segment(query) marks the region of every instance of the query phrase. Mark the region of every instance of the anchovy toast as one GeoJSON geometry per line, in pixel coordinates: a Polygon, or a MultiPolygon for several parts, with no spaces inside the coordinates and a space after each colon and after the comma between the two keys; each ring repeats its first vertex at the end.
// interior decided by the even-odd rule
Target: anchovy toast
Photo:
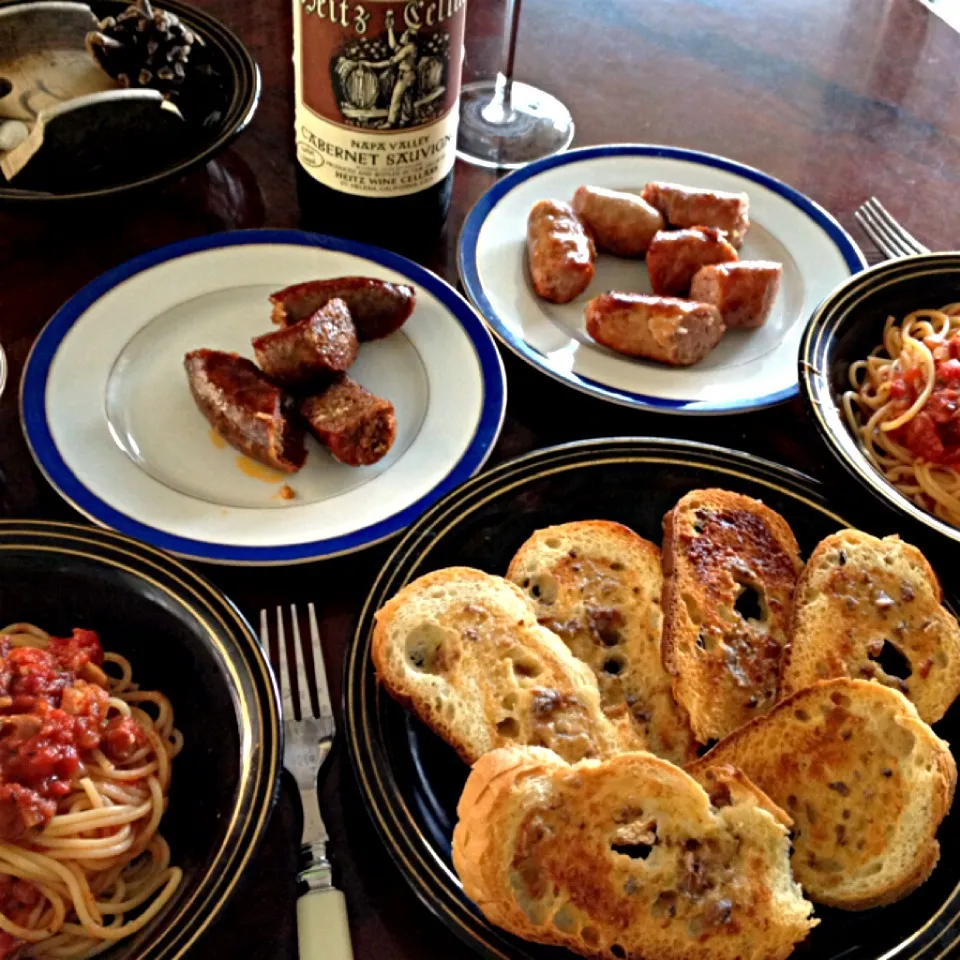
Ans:
{"type": "Polygon", "coordinates": [[[596,681],[589,668],[574,657],[559,638],[537,623],[532,604],[518,587],[503,579],[470,568],[454,567],[429,573],[410,583],[376,613],[371,655],[379,681],[394,698],[411,709],[470,764],[495,747],[519,743],[548,747],[569,760],[609,756],[623,747],[616,730],[603,713],[596,681]]]}
{"type": "Polygon", "coordinates": [[[686,769],[700,781],[714,763],[738,767],[794,819],[792,867],[794,875],[811,900],[855,911],[900,900],[928,878],[940,854],[935,832],[951,807],[956,781],[956,765],[948,747],[919,717],[915,708],[900,692],[870,681],[841,678],[817,683],[778,703],[770,713],[745,725],[686,769]]]}
{"type": "Polygon", "coordinates": [[[686,714],[674,700],[671,678],[663,668],[661,656],[662,615],[661,610],[662,577],[659,548],[621,524],[608,521],[580,521],[539,529],[523,544],[513,558],[506,576],[531,596],[539,622],[560,637],[576,657],[588,665],[597,677],[604,712],[621,730],[621,739],[635,748],[647,750],[681,765],[694,757],[695,744],[686,714]]]}
{"type": "MultiPolygon", "coordinates": [[[[584,761],[571,766],[546,750],[513,747],[488,753],[475,765],[461,796],[453,842],[453,862],[465,891],[491,922],[528,940],[562,946],[589,958],[641,957],[662,960],[782,960],[817,922],[789,871],[787,828],[755,786],[718,797],[721,807],[713,806],[707,792],[681,769],[646,752],[624,753],[603,762],[584,761]]],[[[729,780],[736,786],[741,782],[734,770],[729,780]]]]}
{"type": "Polygon", "coordinates": [[[664,666],[673,676],[675,698],[688,711],[695,736],[702,742],[722,737],[771,708],[776,701],[781,655],[787,641],[795,583],[802,567],[796,540],[785,519],[758,500],[721,489],[691,490],[664,518],[663,570],[664,574],[664,628],[662,644],[664,666]]]}
{"type": "Polygon", "coordinates": [[[930,724],[940,720],[960,692],[960,629],[955,618],[943,607],[940,581],[920,551],[893,535],[880,539],[857,530],[844,530],[827,537],[813,551],[799,581],[795,595],[791,641],[785,653],[780,689],[781,696],[787,696],[819,680],[845,676],[874,680],[902,691],[915,705],[921,718],[930,724]]]}

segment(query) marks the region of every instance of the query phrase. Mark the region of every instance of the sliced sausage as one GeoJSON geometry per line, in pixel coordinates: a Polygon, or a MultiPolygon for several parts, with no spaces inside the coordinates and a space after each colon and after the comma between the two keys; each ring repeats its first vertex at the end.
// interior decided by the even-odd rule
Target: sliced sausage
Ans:
{"type": "Polygon", "coordinates": [[[416,295],[413,287],[365,277],[343,277],[307,282],[288,287],[271,295],[273,322],[281,326],[293,324],[309,317],[331,300],[337,298],[345,302],[356,328],[360,342],[384,338],[400,328],[410,316],[415,306],[416,295]]]}
{"type": "Polygon", "coordinates": [[[384,457],[393,445],[396,435],[396,420],[393,404],[379,397],[344,375],[321,394],[304,399],[300,405],[300,411],[312,432],[337,460],[351,466],[371,465],[384,457]]]}
{"type": "Polygon", "coordinates": [[[642,357],[672,365],[682,366],[700,362],[719,342],[725,329],[718,310],[712,305],[671,298],[665,298],[632,293],[608,292],[590,300],[586,308],[586,327],[591,337],[599,343],[623,354],[642,357]]]}
{"type": "Polygon", "coordinates": [[[687,296],[693,277],[699,269],[708,264],[734,261],[738,259],[736,251],[718,229],[707,227],[695,227],[690,229],[658,232],[648,248],[646,260],[650,280],[654,294],[662,296],[687,296]]]}
{"type": "Polygon", "coordinates": [[[237,449],[264,464],[289,473],[297,472],[305,462],[304,432],[283,392],[276,386],[250,361],[235,354],[207,349],[200,349],[186,354],[184,362],[192,394],[198,407],[220,436],[237,449]]]}
{"type": "Polygon", "coordinates": [[[543,200],[534,205],[528,217],[527,246],[529,267],[534,289],[539,296],[554,303],[567,303],[584,291],[594,277],[596,253],[594,243],[569,205],[557,201],[543,200]]]}
{"type": "Polygon", "coordinates": [[[741,261],[741,262],[709,265],[701,268],[693,278],[690,291],[691,299],[716,305],[727,328],[756,328],[762,326],[768,319],[778,292],[783,268],[780,263],[764,261],[741,261]]]}
{"type": "Polygon", "coordinates": [[[664,221],[659,211],[635,194],[584,185],[578,188],[573,198],[573,209],[593,238],[599,250],[625,257],[638,257],[644,254],[655,234],[664,227],[664,221]]]}
{"type": "Polygon", "coordinates": [[[712,226],[725,232],[729,241],[735,248],[739,248],[750,225],[749,216],[749,199],[747,194],[701,189],[665,182],[651,182],[646,185],[641,195],[643,199],[658,209],[670,226],[678,228],[697,226],[712,226]]]}
{"type": "Polygon", "coordinates": [[[345,302],[338,298],[330,301],[305,320],[252,339],[258,365],[269,377],[282,387],[294,387],[347,370],[356,358],[358,350],[357,332],[345,302]]]}

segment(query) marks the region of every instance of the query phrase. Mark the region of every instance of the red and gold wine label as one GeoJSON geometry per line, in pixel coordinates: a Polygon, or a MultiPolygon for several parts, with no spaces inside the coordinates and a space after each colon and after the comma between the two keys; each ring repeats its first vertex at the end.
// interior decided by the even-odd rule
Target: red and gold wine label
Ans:
{"type": "Polygon", "coordinates": [[[371,197],[401,196],[419,192],[442,180],[454,166],[466,0],[368,0],[362,3],[345,0],[294,0],[294,61],[296,81],[295,121],[298,159],[305,170],[319,182],[343,193],[371,197]]]}

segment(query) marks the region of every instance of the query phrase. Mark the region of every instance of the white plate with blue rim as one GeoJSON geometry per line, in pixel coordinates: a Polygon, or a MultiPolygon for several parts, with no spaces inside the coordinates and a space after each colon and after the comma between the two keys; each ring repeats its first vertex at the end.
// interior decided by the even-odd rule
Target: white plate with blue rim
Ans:
{"type": "Polygon", "coordinates": [[[490,454],[503,422],[506,394],[505,376],[496,344],[472,307],[449,285],[425,269],[393,253],[352,242],[297,231],[257,230],[207,236],[158,249],[112,270],[85,287],[52,318],[35,343],[22,378],[21,410],[25,434],[36,462],[54,488],[78,510],[97,523],[190,559],[223,564],[268,565],[310,561],[362,549],[400,532],[445,493],[477,472],[490,454]],[[390,453],[376,465],[356,469],[338,463],[311,438],[306,466],[293,476],[266,469],[223,443],[193,402],[183,366],[184,353],[202,346],[252,356],[251,337],[271,329],[269,294],[295,282],[359,274],[415,286],[418,305],[403,328],[386,339],[363,344],[350,376],[394,404],[399,428],[390,453]],[[283,484],[295,491],[295,499],[282,498],[283,484]]]}
{"type": "Polygon", "coordinates": [[[797,356],[802,330],[812,311],[836,286],[867,265],[859,248],[832,216],[802,193],[763,172],[722,157],[691,150],[663,146],[622,144],[579,149],[533,163],[501,179],[474,205],[461,232],[458,261],[462,285],[499,340],[537,369],[580,391],[629,407],[674,414],[721,414],[750,411],[785,401],[798,393],[797,356]],[[543,198],[570,202],[577,187],[584,184],[638,193],[649,180],[670,181],[702,188],[748,193],[751,224],[739,258],[780,261],[784,266],[781,287],[769,320],[758,330],[730,330],[709,357],[689,368],[674,368],[618,354],[592,341],[585,329],[584,306],[589,299],[609,289],[651,293],[644,262],[599,254],[595,278],[585,292],[569,304],[555,305],[537,297],[530,281],[525,251],[527,217],[532,205],[543,198]]]}

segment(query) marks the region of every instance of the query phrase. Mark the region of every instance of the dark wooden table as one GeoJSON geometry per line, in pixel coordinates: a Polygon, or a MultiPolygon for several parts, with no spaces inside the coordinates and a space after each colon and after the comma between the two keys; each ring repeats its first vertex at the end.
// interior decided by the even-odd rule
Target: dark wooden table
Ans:
{"type": "MultiPolygon", "coordinates": [[[[931,248],[955,247],[954,219],[960,175],[960,37],[916,0],[624,0],[525,0],[521,25],[518,77],[551,90],[573,110],[579,145],[618,141],[664,143],[724,154],[778,176],[828,208],[850,229],[854,209],[873,193],[931,248]]],[[[86,282],[126,259],[169,242],[225,229],[298,225],[293,164],[290,0],[200,0],[242,36],[262,66],[264,95],[253,124],[224,156],[162,192],[94,212],[40,217],[0,212],[0,338],[11,360],[11,378],[0,406],[0,505],[4,516],[78,518],[51,491],[32,464],[20,431],[17,397],[20,372],[34,337],[51,314],[86,282]]],[[[799,400],[750,415],[713,419],[644,415],[582,397],[507,356],[509,411],[493,462],[548,444],[601,435],[683,436],[745,449],[806,470],[833,484],[842,480],[806,420],[799,400]]],[[[347,759],[338,753],[323,786],[323,805],[350,910],[355,955],[362,960],[437,960],[466,955],[466,950],[415,898],[386,854],[363,807],[347,759]]],[[[292,958],[296,956],[293,874],[298,822],[296,799],[286,783],[265,843],[226,913],[194,953],[229,958],[292,958]]],[[[381,547],[353,557],[282,570],[203,569],[253,620],[264,603],[315,600],[322,610],[327,659],[335,701],[339,696],[339,668],[364,595],[390,547],[381,547]]],[[[455,245],[460,224],[473,202],[495,181],[492,175],[460,165],[448,228],[423,261],[455,283],[455,245]]],[[[493,69],[502,26],[503,0],[470,0],[467,41],[467,80],[493,69]]]]}

